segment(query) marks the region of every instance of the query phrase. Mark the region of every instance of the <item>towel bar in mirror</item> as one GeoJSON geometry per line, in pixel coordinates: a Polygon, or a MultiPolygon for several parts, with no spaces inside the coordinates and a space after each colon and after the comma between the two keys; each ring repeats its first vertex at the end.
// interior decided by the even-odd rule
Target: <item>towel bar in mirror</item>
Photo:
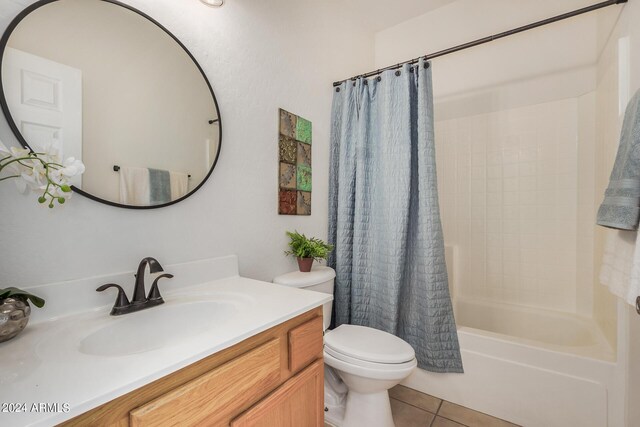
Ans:
{"type": "Polygon", "coordinates": [[[222,127],[219,108],[210,82],[195,58],[178,39],[158,22],[142,12],[115,0],[41,0],[24,9],[9,25],[0,42],[0,104],[11,128],[21,144],[37,152],[53,148],[61,151],[63,156],[82,159],[87,171],[73,183],[76,192],[100,202],[116,206],[139,209],[157,208],[177,203],[197,191],[211,175],[220,154],[222,127]],[[113,173],[113,165],[119,165],[119,173],[113,173]],[[128,173],[133,170],[149,173],[128,173]]]}

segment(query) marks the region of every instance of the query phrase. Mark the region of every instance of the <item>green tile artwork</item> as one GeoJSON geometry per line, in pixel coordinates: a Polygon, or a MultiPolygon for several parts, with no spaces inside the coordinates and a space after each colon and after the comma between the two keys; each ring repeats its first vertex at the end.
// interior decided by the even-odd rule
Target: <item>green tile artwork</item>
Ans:
{"type": "Polygon", "coordinates": [[[312,144],[312,126],[311,122],[307,120],[297,116],[296,131],[296,140],[305,143],[312,144]]]}
{"type": "Polygon", "coordinates": [[[297,169],[297,190],[309,192],[312,190],[312,172],[311,167],[304,165],[298,164],[297,169]]]}
{"type": "Polygon", "coordinates": [[[279,138],[278,142],[279,160],[278,176],[279,182],[279,188],[278,209],[280,215],[311,215],[312,185],[312,125],[310,121],[284,110],[279,109],[279,138]]]}

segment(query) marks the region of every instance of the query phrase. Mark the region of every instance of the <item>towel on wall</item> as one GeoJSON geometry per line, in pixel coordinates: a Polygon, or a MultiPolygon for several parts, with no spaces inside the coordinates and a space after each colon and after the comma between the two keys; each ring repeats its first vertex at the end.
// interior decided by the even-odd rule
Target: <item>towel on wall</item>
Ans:
{"type": "Polygon", "coordinates": [[[169,203],[171,200],[171,177],[169,171],[149,168],[149,181],[150,193],[149,204],[154,206],[169,203]]]}
{"type": "Polygon", "coordinates": [[[150,188],[149,169],[145,168],[125,167],[120,168],[120,204],[139,206],[145,206],[149,204],[150,196],[150,188]]]}
{"type": "Polygon", "coordinates": [[[188,191],[189,176],[185,173],[177,172],[170,172],[170,178],[171,200],[177,200],[186,195],[188,191]]]}
{"type": "Polygon", "coordinates": [[[611,228],[626,230],[637,230],[640,219],[640,91],[638,91],[628,104],[625,114],[618,151],[603,202],[600,207],[597,214],[597,224],[611,228]]]}
{"type": "Polygon", "coordinates": [[[640,251],[636,251],[638,234],[637,232],[618,230],[613,230],[607,233],[605,244],[602,265],[600,275],[600,282],[607,287],[611,293],[622,299],[626,302],[634,306],[636,298],[640,293],[640,251]]]}

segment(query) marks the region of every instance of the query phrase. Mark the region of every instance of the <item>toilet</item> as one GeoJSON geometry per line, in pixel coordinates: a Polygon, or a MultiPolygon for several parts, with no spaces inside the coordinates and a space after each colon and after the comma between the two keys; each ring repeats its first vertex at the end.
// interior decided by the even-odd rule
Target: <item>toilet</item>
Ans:
{"type": "MultiPolygon", "coordinates": [[[[388,390],[409,376],[417,366],[414,350],[407,342],[391,334],[368,327],[352,325],[342,325],[332,330],[328,330],[331,320],[333,302],[329,302],[323,305],[324,327],[325,397],[325,421],[336,427],[394,427],[391,411],[388,390]]],[[[333,294],[335,274],[334,269],[324,266],[316,266],[309,273],[293,272],[276,277],[272,282],[280,285],[333,294]]]]}

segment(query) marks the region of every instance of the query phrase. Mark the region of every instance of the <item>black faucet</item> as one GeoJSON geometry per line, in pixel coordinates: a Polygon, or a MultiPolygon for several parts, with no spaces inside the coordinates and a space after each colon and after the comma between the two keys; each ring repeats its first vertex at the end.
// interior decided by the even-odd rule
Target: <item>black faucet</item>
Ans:
{"type": "Polygon", "coordinates": [[[116,302],[110,314],[116,316],[131,313],[162,304],[165,302],[159,293],[158,282],[161,278],[174,278],[172,274],[165,273],[158,276],[153,283],[148,296],[145,295],[144,273],[148,264],[150,273],[157,273],[165,271],[155,258],[147,257],[140,262],[136,275],[136,279],[133,297],[131,303],[128,299],[125,292],[122,287],[116,284],[106,284],[96,289],[96,291],[101,292],[113,287],[118,288],[118,293],[116,302]]]}

